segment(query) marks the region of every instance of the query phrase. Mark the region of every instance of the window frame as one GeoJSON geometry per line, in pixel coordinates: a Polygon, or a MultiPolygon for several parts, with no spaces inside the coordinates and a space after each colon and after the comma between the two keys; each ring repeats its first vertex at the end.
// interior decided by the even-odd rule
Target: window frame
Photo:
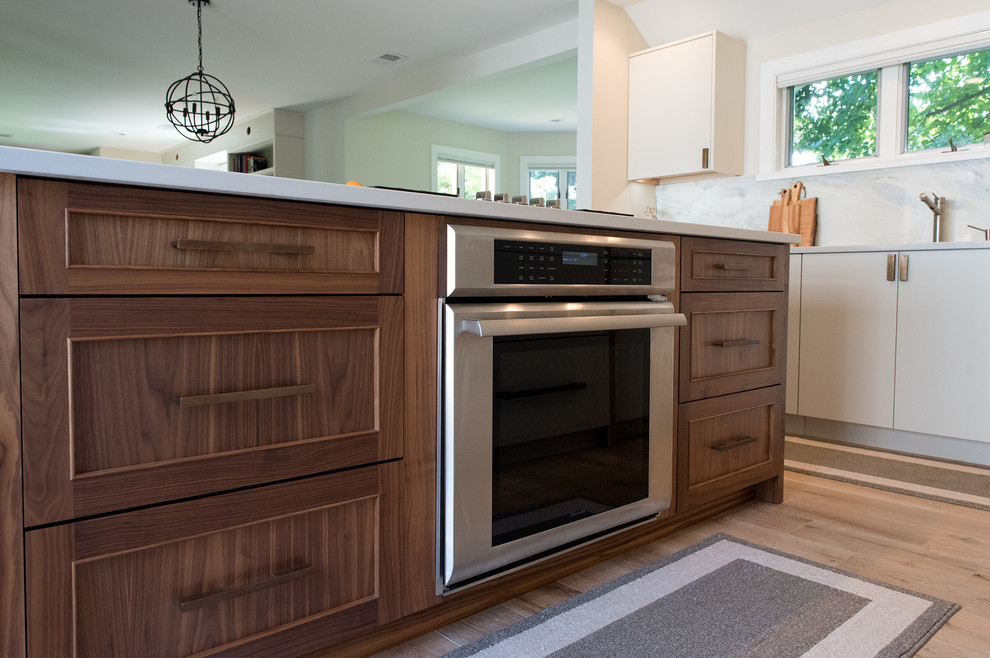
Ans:
{"type": "Polygon", "coordinates": [[[564,195],[560,200],[569,199],[566,195],[567,186],[566,179],[566,171],[577,171],[577,156],[520,156],[520,194],[526,194],[529,198],[530,182],[530,171],[535,170],[557,170],[562,176],[562,182],[557,182],[563,189],[564,195]]]}
{"type": "Polygon", "coordinates": [[[431,178],[430,191],[438,192],[437,164],[441,160],[464,165],[491,168],[495,168],[495,191],[500,189],[501,173],[500,161],[502,156],[497,154],[440,145],[431,144],[431,178]]]}
{"type": "Polygon", "coordinates": [[[990,158],[990,147],[982,144],[960,146],[958,151],[934,149],[906,153],[907,99],[907,63],[990,48],[990,11],[976,14],[763,63],[761,69],[758,180],[827,174],[973,159],[990,158]],[[789,88],[795,85],[868,70],[878,69],[877,156],[841,161],[825,166],[820,163],[795,166],[787,166],[790,143],[789,88]]]}

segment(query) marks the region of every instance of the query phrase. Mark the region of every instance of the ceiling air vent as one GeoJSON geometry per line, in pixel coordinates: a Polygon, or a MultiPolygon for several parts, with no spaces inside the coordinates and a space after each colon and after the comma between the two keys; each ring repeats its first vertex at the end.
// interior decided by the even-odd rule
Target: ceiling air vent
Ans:
{"type": "Polygon", "coordinates": [[[369,60],[372,63],[382,65],[391,65],[407,58],[406,56],[394,53],[384,53],[369,60]]]}

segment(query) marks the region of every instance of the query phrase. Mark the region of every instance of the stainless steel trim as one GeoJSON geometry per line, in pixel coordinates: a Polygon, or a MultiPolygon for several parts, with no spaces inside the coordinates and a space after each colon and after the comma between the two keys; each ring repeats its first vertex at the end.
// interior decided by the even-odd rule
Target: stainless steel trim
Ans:
{"type": "Polygon", "coordinates": [[[441,501],[443,524],[441,587],[448,588],[552,548],[654,515],[669,507],[672,498],[673,434],[674,326],[687,323],[683,315],[674,313],[671,302],[634,302],[447,304],[443,311],[443,393],[441,501]],[[666,326],[650,326],[650,452],[652,463],[648,498],[629,505],[498,546],[491,546],[492,463],[492,381],[493,337],[478,335],[464,328],[485,327],[484,323],[535,320],[551,333],[574,331],[574,321],[592,320],[596,325],[619,319],[619,324],[631,316],[666,326]]]}
{"type": "Polygon", "coordinates": [[[600,295],[655,295],[673,291],[675,287],[675,248],[672,242],[659,239],[651,240],[580,234],[470,226],[448,225],[446,236],[447,277],[445,291],[446,297],[483,296],[543,296],[560,295],[577,296],[600,295]],[[494,243],[496,239],[503,240],[542,241],[580,245],[596,245],[648,249],[652,250],[652,285],[585,285],[563,284],[530,285],[524,284],[494,284],[494,243]]]}
{"type": "Polygon", "coordinates": [[[520,319],[465,320],[461,322],[460,330],[480,337],[591,331],[661,327],[686,326],[686,317],[681,314],[667,314],[648,315],[573,317],[520,319]]]}

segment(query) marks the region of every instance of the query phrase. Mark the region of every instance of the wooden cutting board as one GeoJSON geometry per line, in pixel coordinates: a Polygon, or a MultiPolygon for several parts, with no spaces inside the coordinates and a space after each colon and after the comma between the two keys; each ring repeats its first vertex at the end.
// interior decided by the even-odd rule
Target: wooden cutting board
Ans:
{"type": "Polygon", "coordinates": [[[801,182],[796,182],[789,188],[782,189],[780,193],[780,199],[774,201],[770,207],[769,213],[768,230],[778,232],[800,234],[801,241],[791,246],[814,246],[816,227],[817,198],[801,198],[802,194],[806,194],[806,189],[801,182]]]}

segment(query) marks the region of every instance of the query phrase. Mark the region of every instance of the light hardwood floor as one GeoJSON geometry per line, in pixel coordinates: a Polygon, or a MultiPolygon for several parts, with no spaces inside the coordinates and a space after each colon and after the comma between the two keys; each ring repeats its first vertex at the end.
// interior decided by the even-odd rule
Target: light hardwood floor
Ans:
{"type": "Polygon", "coordinates": [[[784,504],[753,502],[617,558],[605,562],[376,655],[380,657],[435,657],[491,632],[719,532],[842,569],[849,572],[958,603],[963,607],[916,655],[920,658],[990,657],[990,512],[947,504],[786,471],[784,504]]]}

